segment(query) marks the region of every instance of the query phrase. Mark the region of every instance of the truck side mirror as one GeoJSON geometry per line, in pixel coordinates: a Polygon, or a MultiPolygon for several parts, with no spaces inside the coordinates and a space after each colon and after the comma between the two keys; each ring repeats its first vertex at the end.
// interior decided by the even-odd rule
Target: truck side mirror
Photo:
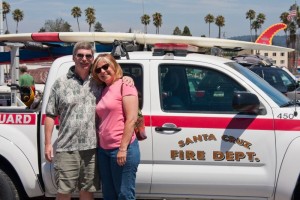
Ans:
{"type": "Polygon", "coordinates": [[[237,91],[239,92],[234,92],[234,94],[232,102],[232,106],[234,110],[244,113],[253,114],[257,114],[259,113],[259,109],[260,103],[258,97],[254,94],[249,92],[241,91],[237,91]]]}

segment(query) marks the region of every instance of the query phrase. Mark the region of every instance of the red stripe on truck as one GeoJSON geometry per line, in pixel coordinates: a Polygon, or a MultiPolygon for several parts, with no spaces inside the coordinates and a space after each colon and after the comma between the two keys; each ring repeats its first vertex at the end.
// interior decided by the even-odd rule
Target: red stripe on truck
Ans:
{"type": "MultiPolygon", "coordinates": [[[[145,122],[145,126],[161,127],[166,123],[172,123],[181,128],[200,128],[223,129],[239,129],[244,130],[242,129],[255,130],[267,130],[290,131],[300,131],[300,120],[290,119],[275,119],[249,118],[237,118],[215,117],[200,117],[178,116],[149,116],[144,115],[145,122]]],[[[45,114],[43,114],[42,119],[42,125],[44,125],[45,114]]],[[[59,124],[58,118],[55,119],[55,125],[59,124]]]]}
{"type": "Polygon", "coordinates": [[[156,127],[161,126],[166,123],[174,123],[177,127],[184,128],[212,128],[221,129],[238,129],[259,130],[266,130],[289,131],[300,131],[300,120],[292,119],[272,119],[250,118],[237,118],[215,117],[200,117],[166,116],[151,116],[152,126],[156,127]]]}
{"type": "Polygon", "coordinates": [[[177,127],[186,128],[204,128],[227,129],[241,129],[262,130],[274,130],[273,125],[274,127],[273,121],[274,123],[273,119],[268,119],[246,118],[237,118],[215,117],[205,117],[171,116],[152,116],[151,118],[152,124],[153,127],[161,126],[166,123],[172,123],[176,125],[177,127]]]}
{"type": "Polygon", "coordinates": [[[42,32],[40,33],[32,33],[32,35],[31,36],[34,41],[39,42],[61,42],[61,40],[59,38],[59,33],[55,32],[42,32]]]}

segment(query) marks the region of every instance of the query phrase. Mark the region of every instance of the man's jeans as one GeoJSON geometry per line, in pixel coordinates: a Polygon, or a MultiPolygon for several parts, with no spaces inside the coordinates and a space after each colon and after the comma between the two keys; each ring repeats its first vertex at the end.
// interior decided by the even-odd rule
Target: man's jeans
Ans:
{"type": "Polygon", "coordinates": [[[138,166],[140,162],[140,154],[139,145],[137,140],[136,140],[128,146],[127,153],[126,164],[123,166],[119,166],[117,163],[117,158],[118,148],[110,150],[105,150],[100,147],[98,150],[98,164],[102,182],[102,188],[103,196],[104,200],[131,200],[135,199],[135,186],[136,174],[138,166]]]}

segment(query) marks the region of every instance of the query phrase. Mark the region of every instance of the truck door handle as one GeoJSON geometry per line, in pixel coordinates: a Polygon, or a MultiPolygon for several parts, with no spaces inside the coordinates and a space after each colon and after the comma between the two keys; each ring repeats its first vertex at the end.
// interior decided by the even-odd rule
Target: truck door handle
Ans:
{"type": "Polygon", "coordinates": [[[173,127],[155,127],[155,131],[159,131],[157,132],[164,131],[173,131],[177,132],[183,130],[181,128],[173,127]]]}

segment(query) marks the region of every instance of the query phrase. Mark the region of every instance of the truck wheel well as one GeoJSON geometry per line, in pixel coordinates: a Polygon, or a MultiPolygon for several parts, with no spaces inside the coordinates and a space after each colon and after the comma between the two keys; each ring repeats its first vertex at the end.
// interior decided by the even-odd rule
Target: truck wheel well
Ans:
{"type": "Polygon", "coordinates": [[[2,156],[0,154],[0,169],[6,173],[10,178],[13,182],[17,188],[20,198],[25,200],[29,199],[24,188],[18,175],[14,168],[9,161],[2,156]]]}
{"type": "Polygon", "coordinates": [[[300,199],[300,176],[299,174],[298,178],[295,188],[293,192],[293,197],[291,198],[295,200],[300,199]]]}

